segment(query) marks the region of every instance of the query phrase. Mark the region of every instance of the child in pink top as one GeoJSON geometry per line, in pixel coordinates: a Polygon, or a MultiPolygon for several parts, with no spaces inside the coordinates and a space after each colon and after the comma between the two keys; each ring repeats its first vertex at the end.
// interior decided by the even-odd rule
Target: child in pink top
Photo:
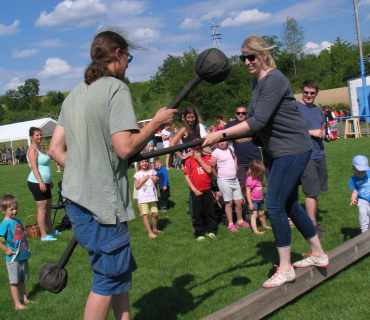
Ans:
{"type": "Polygon", "coordinates": [[[228,142],[218,142],[217,147],[212,153],[211,158],[213,166],[217,165],[218,169],[217,174],[217,185],[223,196],[225,204],[225,211],[228,222],[228,230],[232,232],[239,232],[236,227],[242,227],[249,228],[250,226],[247,222],[243,220],[242,211],[243,198],[239,182],[237,176],[237,159],[234,153],[234,149],[228,146],[228,142]],[[235,203],[235,210],[237,218],[236,226],[234,225],[232,212],[233,210],[233,203],[235,203]]]}
{"type": "Polygon", "coordinates": [[[253,160],[250,165],[247,175],[246,185],[247,191],[247,197],[249,205],[249,209],[253,212],[251,219],[251,227],[255,234],[264,234],[265,231],[259,233],[257,226],[257,212],[259,215],[259,217],[262,227],[266,229],[271,229],[271,227],[267,226],[264,214],[263,186],[260,179],[265,172],[265,167],[263,163],[259,160],[253,160]]]}

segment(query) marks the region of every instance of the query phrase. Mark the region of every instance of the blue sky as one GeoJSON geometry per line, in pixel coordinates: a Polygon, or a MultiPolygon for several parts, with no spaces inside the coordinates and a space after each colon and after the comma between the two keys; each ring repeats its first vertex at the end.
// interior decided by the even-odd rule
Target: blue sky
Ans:
{"type": "MultiPolygon", "coordinates": [[[[251,33],[280,37],[282,28],[287,16],[294,17],[305,30],[306,52],[316,53],[332,44],[338,36],[351,43],[357,43],[356,27],[352,0],[215,0],[211,1],[141,0],[134,1],[100,0],[34,0],[0,0],[0,94],[4,94],[7,89],[15,89],[29,78],[38,78],[41,84],[40,95],[50,90],[69,91],[83,79],[83,71],[90,61],[89,54],[89,47],[96,31],[105,26],[113,25],[124,29],[134,42],[148,48],[142,51],[130,50],[134,58],[125,74],[132,82],[150,80],[168,54],[180,55],[191,47],[202,51],[213,46],[211,25],[214,17],[216,23],[221,26],[218,31],[221,35],[220,48],[228,57],[237,54],[245,37],[251,33]]],[[[361,33],[362,37],[370,37],[370,0],[358,0],[361,33]]]]}

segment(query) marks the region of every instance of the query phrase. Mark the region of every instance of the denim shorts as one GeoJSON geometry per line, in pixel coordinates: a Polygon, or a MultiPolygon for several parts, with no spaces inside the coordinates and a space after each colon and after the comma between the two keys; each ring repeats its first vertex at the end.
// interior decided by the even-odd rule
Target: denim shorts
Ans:
{"type": "Polygon", "coordinates": [[[121,223],[117,217],[116,224],[106,225],[101,224],[96,221],[89,210],[67,200],[66,203],[66,210],[69,218],[72,224],[74,235],[79,244],[89,252],[90,264],[94,274],[92,291],[96,294],[105,296],[114,295],[131,290],[132,274],[137,268],[135,260],[131,252],[130,243],[130,238],[126,222],[121,223]]]}
{"type": "Polygon", "coordinates": [[[263,211],[264,209],[264,200],[252,200],[252,205],[253,203],[254,209],[252,210],[257,211],[263,211]]]}

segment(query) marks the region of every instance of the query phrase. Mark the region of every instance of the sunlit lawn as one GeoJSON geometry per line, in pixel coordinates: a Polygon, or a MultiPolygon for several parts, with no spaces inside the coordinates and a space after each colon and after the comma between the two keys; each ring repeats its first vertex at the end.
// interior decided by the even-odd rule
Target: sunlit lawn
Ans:
{"type": "MultiPolygon", "coordinates": [[[[234,233],[229,232],[220,223],[217,239],[199,243],[194,240],[188,207],[188,189],[185,184],[182,171],[170,170],[169,175],[171,186],[171,201],[174,208],[160,215],[159,227],[165,231],[155,240],[149,239],[140,216],[129,223],[132,249],[139,267],[133,276],[133,287],[130,293],[132,318],[136,320],[156,319],[200,319],[260,288],[263,282],[275,272],[274,264],[279,262],[271,230],[262,236],[255,236],[249,229],[234,233]]],[[[91,287],[92,274],[86,252],[78,245],[67,266],[69,281],[67,287],[58,295],[42,290],[38,284],[38,274],[42,266],[48,262],[58,260],[72,237],[72,230],[64,230],[56,242],[43,243],[38,239],[29,239],[32,256],[30,260],[30,278],[26,283],[29,298],[39,303],[24,311],[14,311],[8,281],[4,254],[0,259],[1,304],[0,319],[82,319],[84,306],[91,287]]],[[[272,319],[370,319],[368,289],[370,285],[369,268],[370,259],[368,256],[268,317],[272,319]]],[[[352,174],[351,162],[354,155],[363,154],[370,157],[369,138],[356,139],[342,139],[325,145],[329,172],[329,191],[320,196],[319,211],[319,222],[331,229],[322,240],[324,250],[330,250],[360,233],[357,208],[350,208],[349,178],[352,174]]],[[[36,213],[36,206],[27,187],[28,164],[14,166],[0,165],[0,195],[12,192],[19,200],[19,216],[22,222],[29,215],[36,213]]],[[[292,261],[300,259],[303,252],[307,252],[309,248],[297,230],[292,229],[292,261]]],[[[62,178],[62,173],[55,173],[55,163],[51,163],[54,185],[62,178]]],[[[134,171],[130,168],[131,187],[134,171]]],[[[56,203],[57,194],[55,189],[52,194],[56,203]]],[[[60,212],[57,217],[60,221],[64,213],[60,212]]],[[[108,319],[115,319],[112,312],[108,319]]]]}

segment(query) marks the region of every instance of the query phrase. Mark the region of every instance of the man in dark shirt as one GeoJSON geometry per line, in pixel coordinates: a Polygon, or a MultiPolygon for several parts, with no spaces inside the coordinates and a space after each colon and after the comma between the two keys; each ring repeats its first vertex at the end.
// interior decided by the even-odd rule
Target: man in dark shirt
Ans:
{"type": "Polygon", "coordinates": [[[328,175],[325,157],[324,144],[324,139],[331,140],[331,137],[325,137],[325,131],[324,126],[325,122],[324,115],[321,109],[313,103],[318,93],[318,85],[316,81],[312,80],[305,80],[302,85],[302,99],[297,102],[298,109],[308,125],[313,147],[311,157],[301,178],[303,193],[304,191],[306,197],[305,202],[306,210],[316,229],[319,238],[323,237],[323,231],[328,231],[329,229],[324,227],[317,223],[316,218],[318,206],[318,200],[319,196],[322,191],[327,191],[328,185],[328,175]]]}
{"type": "MultiPolygon", "coordinates": [[[[261,160],[261,154],[260,150],[252,141],[252,137],[243,138],[232,140],[233,146],[237,160],[237,174],[240,185],[241,186],[244,198],[246,199],[246,191],[245,184],[250,163],[253,160],[261,160]]],[[[231,121],[226,124],[225,129],[236,125],[246,120],[247,114],[247,109],[243,106],[239,106],[236,110],[236,120],[231,121]]]]}

